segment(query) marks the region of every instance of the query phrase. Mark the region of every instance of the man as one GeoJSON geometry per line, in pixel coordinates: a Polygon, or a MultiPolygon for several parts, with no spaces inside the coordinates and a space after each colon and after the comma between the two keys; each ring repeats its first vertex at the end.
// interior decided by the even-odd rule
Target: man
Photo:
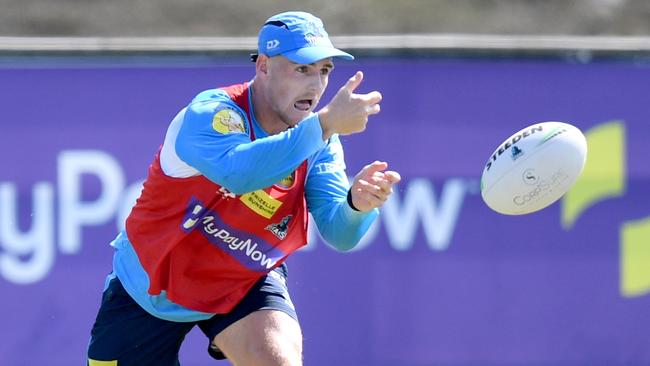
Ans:
{"type": "Polygon", "coordinates": [[[311,212],[323,237],[339,251],[354,248],[378,214],[377,208],[384,203],[401,177],[383,162],[370,163],[357,174],[350,188],[344,169],[343,151],[337,135],[363,132],[369,116],[380,112],[381,93],[354,94],[364,75],[357,71],[322,110],[313,113],[328,83],[334,58],[353,59],[351,55],[333,47],[320,19],[303,12],[285,12],[269,18],[260,31],[254,79],[248,83],[202,92],[174,118],[168,129],[163,146],[150,167],[143,191],[126,222],[126,229],[111,243],[115,248],[113,270],[107,281],[88,351],[88,365],[178,365],[178,351],[186,334],[197,324],[209,339],[209,354],[218,359],[228,358],[235,366],[268,365],[302,365],[302,337],[297,316],[287,291],[285,258],[307,242],[307,209],[311,212]]]}

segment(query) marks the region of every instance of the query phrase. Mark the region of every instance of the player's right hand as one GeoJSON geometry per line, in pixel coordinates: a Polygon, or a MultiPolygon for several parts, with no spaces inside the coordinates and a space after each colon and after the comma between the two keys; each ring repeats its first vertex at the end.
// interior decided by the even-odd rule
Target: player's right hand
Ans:
{"type": "Polygon", "coordinates": [[[355,94],[354,90],[359,86],[363,79],[363,72],[357,71],[337,93],[328,105],[327,105],[318,112],[319,118],[323,132],[323,139],[326,140],[333,134],[337,134],[346,135],[360,132],[365,130],[369,115],[380,113],[380,107],[379,103],[382,98],[381,92],[375,91],[365,94],[355,94]]]}

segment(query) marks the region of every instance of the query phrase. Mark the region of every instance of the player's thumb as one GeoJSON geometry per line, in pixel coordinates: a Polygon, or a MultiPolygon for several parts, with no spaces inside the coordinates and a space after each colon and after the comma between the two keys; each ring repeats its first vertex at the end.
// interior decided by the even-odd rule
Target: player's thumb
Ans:
{"type": "Polygon", "coordinates": [[[353,93],[355,89],[359,86],[363,78],[363,74],[361,71],[357,71],[346,83],[343,87],[346,90],[350,93],[353,93]]]}

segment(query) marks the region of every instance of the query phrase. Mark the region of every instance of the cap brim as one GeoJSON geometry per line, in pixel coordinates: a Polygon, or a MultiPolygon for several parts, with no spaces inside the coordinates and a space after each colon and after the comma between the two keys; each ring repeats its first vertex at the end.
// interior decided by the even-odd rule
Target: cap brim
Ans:
{"type": "Polygon", "coordinates": [[[327,58],[341,58],[347,60],[353,60],[354,56],[338,49],[330,47],[306,47],[289,51],[281,54],[293,62],[301,64],[311,64],[327,58]]]}

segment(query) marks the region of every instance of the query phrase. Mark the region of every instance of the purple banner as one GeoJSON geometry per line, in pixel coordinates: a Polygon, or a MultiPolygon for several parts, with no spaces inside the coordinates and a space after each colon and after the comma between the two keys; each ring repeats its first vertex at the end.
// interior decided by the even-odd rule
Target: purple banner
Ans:
{"type": "MultiPolygon", "coordinates": [[[[358,69],[366,74],[359,91],[379,90],[383,93],[382,112],[371,119],[364,134],[342,137],[350,176],[374,160],[386,160],[404,179],[363,242],[351,253],[335,253],[312,231],[310,244],[288,260],[290,289],[303,327],[305,364],[314,366],[527,365],[650,365],[650,129],[647,99],[650,76],[647,65],[617,60],[583,64],[550,59],[542,60],[399,58],[365,59],[337,63],[325,101],[358,69]],[[590,153],[584,175],[561,201],[535,214],[508,217],[492,212],[481,200],[478,181],[489,156],[506,137],[526,126],[543,120],[573,123],[586,134],[590,153]]],[[[0,332],[0,365],[82,365],[106,274],[111,270],[112,250],[108,244],[121,228],[172,117],[201,90],[250,80],[255,72],[251,63],[162,57],[157,59],[47,59],[26,64],[0,63],[0,313],[4,319],[0,332]]],[[[186,366],[219,364],[206,354],[207,339],[195,329],[181,349],[181,363],[186,366]]]]}

